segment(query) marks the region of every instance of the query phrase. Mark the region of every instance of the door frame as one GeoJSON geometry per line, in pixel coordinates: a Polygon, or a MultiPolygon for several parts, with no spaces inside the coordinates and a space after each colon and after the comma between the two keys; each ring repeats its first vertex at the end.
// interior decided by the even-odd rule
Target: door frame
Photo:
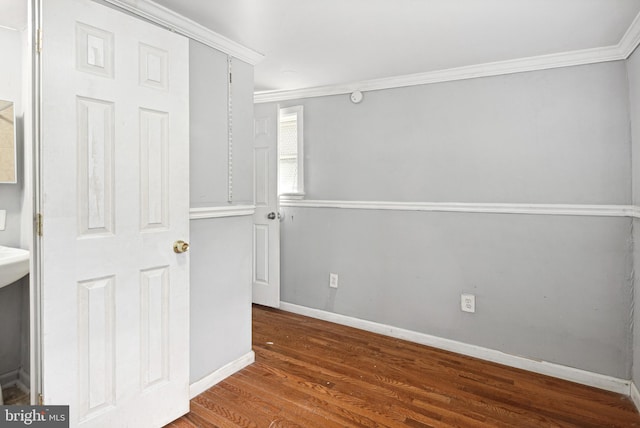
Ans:
{"type": "Polygon", "coordinates": [[[42,141],[40,121],[42,101],[41,96],[41,85],[42,69],[39,48],[41,42],[39,29],[42,25],[42,0],[29,0],[29,19],[28,37],[31,48],[31,98],[31,129],[33,142],[31,158],[32,174],[32,210],[33,226],[31,231],[32,235],[32,251],[30,271],[30,290],[31,314],[30,319],[31,341],[31,375],[30,396],[31,404],[41,404],[43,400],[42,395],[43,385],[42,330],[42,245],[40,237],[42,232],[42,198],[41,151],[42,141]]]}

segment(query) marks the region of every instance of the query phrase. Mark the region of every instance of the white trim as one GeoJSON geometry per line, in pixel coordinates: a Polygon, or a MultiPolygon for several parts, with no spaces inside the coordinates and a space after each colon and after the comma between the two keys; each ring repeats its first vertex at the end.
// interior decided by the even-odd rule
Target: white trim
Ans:
{"type": "Polygon", "coordinates": [[[280,309],[286,311],[372,332],[469,356],[501,364],[590,386],[622,394],[629,395],[630,389],[630,381],[544,361],[530,359],[479,346],[386,325],[343,315],[297,305],[285,302],[280,302],[280,309]]]}
{"type": "Polygon", "coordinates": [[[20,369],[16,369],[5,373],[1,375],[0,376],[0,385],[5,388],[16,385],[19,381],[20,377],[20,369]]]}
{"type": "Polygon", "coordinates": [[[296,138],[297,146],[296,160],[297,166],[297,180],[295,192],[287,193],[290,195],[300,195],[304,196],[305,192],[304,191],[304,106],[302,105],[293,106],[284,108],[279,108],[278,123],[278,159],[280,156],[279,144],[281,125],[284,117],[291,116],[295,116],[297,134],[296,138]]]}
{"type": "Polygon", "coordinates": [[[19,368],[21,369],[11,371],[0,376],[0,405],[3,405],[2,388],[8,389],[7,388],[15,386],[21,391],[26,394],[30,394],[30,377],[23,368],[19,368]]]}
{"type": "Polygon", "coordinates": [[[253,363],[255,360],[255,355],[254,351],[252,351],[229,363],[217,370],[201,379],[191,384],[189,388],[190,399],[192,399],[223,380],[253,363]]]}
{"type": "Polygon", "coordinates": [[[190,220],[214,218],[245,216],[253,215],[255,212],[255,205],[229,205],[225,206],[216,206],[206,207],[190,208],[190,220]]]}
{"type": "Polygon", "coordinates": [[[16,386],[22,391],[27,394],[31,393],[30,392],[31,379],[30,374],[29,374],[22,368],[19,369],[18,377],[18,381],[16,382],[16,386]]]}
{"type": "Polygon", "coordinates": [[[1,29],[12,31],[17,31],[15,32],[23,31],[16,28],[3,25],[0,25],[0,29],[1,29]]]}
{"type": "Polygon", "coordinates": [[[334,95],[349,94],[357,90],[362,92],[398,88],[419,85],[430,84],[518,73],[612,61],[624,59],[617,47],[606,47],[533,57],[467,66],[385,78],[350,83],[342,85],[334,85],[292,90],[259,91],[254,93],[254,103],[263,103],[334,95]]]}
{"type": "Polygon", "coordinates": [[[278,197],[280,201],[284,201],[291,200],[295,201],[296,200],[303,200],[305,196],[305,195],[304,191],[303,193],[284,193],[279,195],[278,197]]]}
{"type": "Polygon", "coordinates": [[[263,59],[264,55],[231,40],[173,11],[150,0],[104,0],[123,9],[169,29],[177,33],[202,43],[252,65],[255,65],[263,59]]]}
{"type": "Polygon", "coordinates": [[[630,397],[634,404],[636,408],[636,409],[640,411],[640,392],[634,382],[631,382],[630,387],[630,397]]]}
{"type": "Polygon", "coordinates": [[[621,40],[617,46],[620,51],[622,56],[626,59],[631,55],[640,43],[640,12],[634,20],[625,33],[621,40]]]}
{"type": "Polygon", "coordinates": [[[640,207],[625,205],[589,205],[567,204],[533,204],[511,203],[487,203],[411,202],[369,201],[308,200],[291,200],[283,199],[279,202],[281,207],[333,208],[346,209],[379,210],[408,211],[481,213],[516,214],[549,215],[592,216],[617,217],[640,217],[640,207]]]}
{"type": "Polygon", "coordinates": [[[356,91],[371,91],[478,78],[557,68],[599,63],[627,59],[640,43],[640,14],[638,14],[618,44],[606,47],[579,50],[553,54],[480,64],[392,77],[355,82],[344,84],[289,90],[260,91],[254,93],[254,103],[274,102],[304,98],[348,94],[356,91]]]}

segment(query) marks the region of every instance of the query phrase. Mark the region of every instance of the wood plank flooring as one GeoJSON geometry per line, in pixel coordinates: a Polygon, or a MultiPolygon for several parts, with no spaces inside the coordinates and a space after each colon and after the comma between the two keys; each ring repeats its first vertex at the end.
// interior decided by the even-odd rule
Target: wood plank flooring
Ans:
{"type": "Polygon", "coordinates": [[[640,417],[631,401],[624,396],[404,341],[264,307],[253,306],[253,348],[256,353],[256,362],[193,399],[190,413],[167,426],[172,428],[189,427],[406,427],[640,427],[640,417]]]}

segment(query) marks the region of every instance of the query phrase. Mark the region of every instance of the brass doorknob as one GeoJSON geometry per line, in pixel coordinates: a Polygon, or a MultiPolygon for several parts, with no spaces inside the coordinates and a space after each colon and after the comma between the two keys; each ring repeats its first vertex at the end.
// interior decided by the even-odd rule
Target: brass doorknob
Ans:
{"type": "Polygon", "coordinates": [[[184,241],[180,240],[177,240],[173,245],[173,249],[175,253],[182,253],[187,252],[189,248],[189,244],[184,241]]]}

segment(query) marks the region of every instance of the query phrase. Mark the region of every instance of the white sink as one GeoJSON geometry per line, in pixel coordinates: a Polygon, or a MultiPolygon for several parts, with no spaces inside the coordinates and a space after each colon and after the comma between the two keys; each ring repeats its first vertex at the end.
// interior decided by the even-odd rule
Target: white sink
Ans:
{"type": "Polygon", "coordinates": [[[29,263],[30,255],[29,251],[23,249],[0,246],[0,288],[10,284],[18,280],[29,273],[29,263]]]}

